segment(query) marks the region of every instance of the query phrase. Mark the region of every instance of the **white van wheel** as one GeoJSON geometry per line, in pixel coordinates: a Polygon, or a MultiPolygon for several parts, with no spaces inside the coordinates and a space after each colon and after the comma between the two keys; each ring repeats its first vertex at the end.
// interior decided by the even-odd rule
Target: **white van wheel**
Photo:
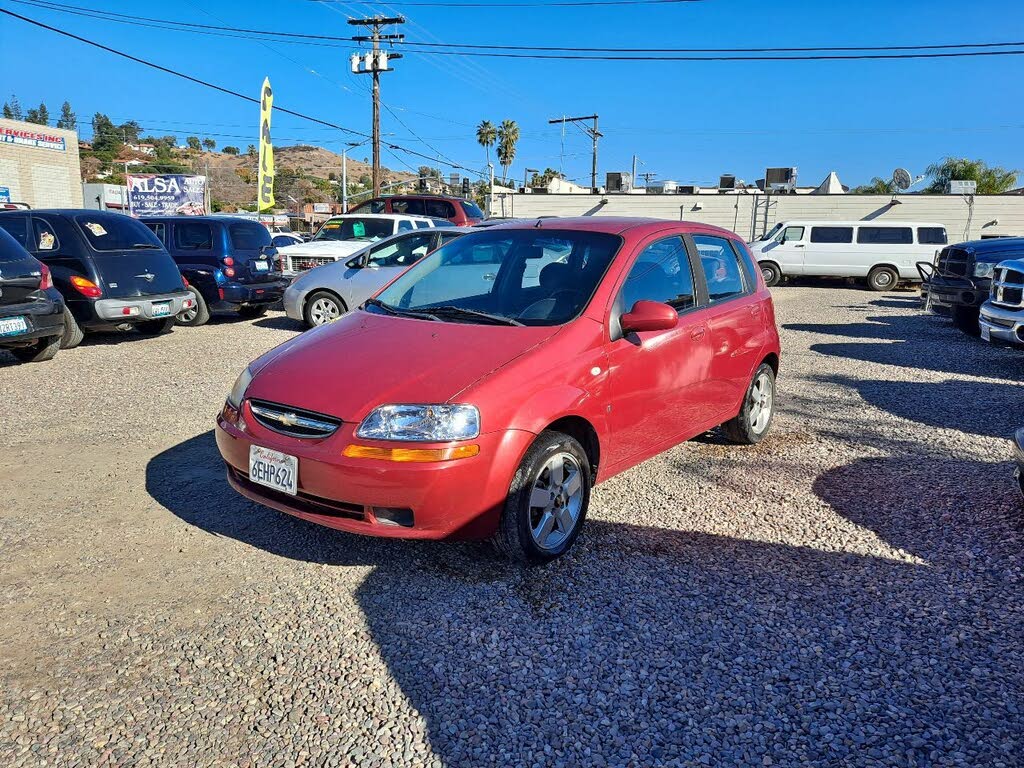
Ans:
{"type": "Polygon", "coordinates": [[[759,267],[763,278],[767,287],[773,287],[779,283],[782,277],[780,268],[775,264],[771,262],[760,262],[759,267]]]}
{"type": "Polygon", "coordinates": [[[882,292],[894,290],[898,283],[899,277],[895,270],[889,267],[876,267],[870,271],[867,279],[869,287],[875,291],[882,292]]]}

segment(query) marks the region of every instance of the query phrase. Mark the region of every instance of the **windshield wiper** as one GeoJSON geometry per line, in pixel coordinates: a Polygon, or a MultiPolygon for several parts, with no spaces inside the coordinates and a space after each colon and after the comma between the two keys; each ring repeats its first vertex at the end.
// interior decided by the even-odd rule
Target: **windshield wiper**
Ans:
{"type": "Polygon", "coordinates": [[[148,243],[133,243],[130,247],[133,249],[160,249],[163,247],[148,243]]]}
{"type": "Polygon", "coordinates": [[[368,305],[377,307],[392,315],[422,319],[439,322],[440,318],[432,314],[398,308],[380,301],[375,298],[371,298],[364,301],[364,306],[368,305]]]}
{"type": "Polygon", "coordinates": [[[423,308],[434,314],[440,316],[460,316],[486,320],[494,324],[508,325],[513,326],[523,326],[523,323],[512,318],[460,307],[451,305],[443,305],[441,306],[431,306],[423,308]]]}

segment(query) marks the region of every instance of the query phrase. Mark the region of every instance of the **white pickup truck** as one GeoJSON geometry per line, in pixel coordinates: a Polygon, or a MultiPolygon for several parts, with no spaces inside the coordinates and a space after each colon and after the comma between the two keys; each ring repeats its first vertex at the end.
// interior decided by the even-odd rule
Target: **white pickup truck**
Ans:
{"type": "Polygon", "coordinates": [[[329,218],[310,241],[279,248],[281,272],[286,276],[293,276],[313,268],[349,257],[369,244],[404,231],[442,226],[452,226],[448,221],[421,216],[390,214],[348,214],[329,218]]]}

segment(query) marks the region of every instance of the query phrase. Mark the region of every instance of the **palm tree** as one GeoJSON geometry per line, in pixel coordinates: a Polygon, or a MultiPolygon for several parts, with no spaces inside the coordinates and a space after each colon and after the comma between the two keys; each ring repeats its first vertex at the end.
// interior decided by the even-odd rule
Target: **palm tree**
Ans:
{"type": "Polygon", "coordinates": [[[478,143],[485,148],[486,155],[488,166],[490,163],[490,147],[494,145],[497,138],[497,134],[495,126],[489,120],[484,120],[477,126],[476,133],[478,143]]]}
{"type": "Polygon", "coordinates": [[[508,172],[516,153],[516,145],[520,136],[519,127],[515,121],[506,119],[502,121],[496,132],[498,142],[497,153],[499,162],[502,167],[502,185],[507,183],[508,172]]]}
{"type": "Polygon", "coordinates": [[[927,167],[926,172],[934,180],[926,191],[932,193],[941,194],[950,180],[972,180],[977,181],[977,194],[997,194],[1009,191],[1015,186],[1018,174],[1017,170],[988,165],[985,161],[948,157],[942,161],[927,167]]]}

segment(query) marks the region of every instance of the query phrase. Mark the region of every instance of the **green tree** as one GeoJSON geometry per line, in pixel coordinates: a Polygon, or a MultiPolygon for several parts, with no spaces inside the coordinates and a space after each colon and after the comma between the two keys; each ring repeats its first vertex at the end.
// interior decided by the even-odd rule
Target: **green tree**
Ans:
{"type": "Polygon", "coordinates": [[[556,170],[549,167],[544,170],[544,172],[539,174],[535,173],[534,174],[530,181],[530,186],[536,188],[546,187],[554,178],[565,178],[564,174],[556,170]]]}
{"type": "Polygon", "coordinates": [[[199,138],[195,136],[189,136],[186,140],[188,148],[195,151],[200,151],[202,147],[202,144],[199,138]]]}
{"type": "Polygon", "coordinates": [[[49,125],[49,115],[48,110],[44,103],[41,102],[38,108],[28,110],[25,118],[27,122],[43,125],[49,125]]]}
{"type": "Polygon", "coordinates": [[[478,125],[476,131],[477,142],[485,149],[485,153],[488,165],[490,163],[490,149],[495,143],[497,139],[497,131],[494,125],[488,120],[483,120],[478,125]]]}
{"type": "Polygon", "coordinates": [[[516,145],[521,135],[516,121],[507,119],[502,121],[496,132],[498,145],[497,150],[498,161],[502,167],[502,185],[507,184],[508,173],[516,154],[516,145]]]}
{"type": "Polygon", "coordinates": [[[872,194],[881,195],[890,194],[894,191],[891,180],[887,180],[880,177],[873,177],[868,184],[858,186],[849,191],[853,194],[872,194]]]}
{"type": "Polygon", "coordinates": [[[119,152],[123,144],[123,135],[106,114],[96,112],[92,121],[93,136],[92,141],[93,152],[99,156],[106,155],[109,160],[119,152]]]}
{"type": "Polygon", "coordinates": [[[210,151],[214,151],[216,147],[216,143],[215,140],[208,138],[202,140],[202,146],[206,149],[210,151]]]}
{"type": "Polygon", "coordinates": [[[69,101],[65,100],[62,105],[61,110],[61,115],[57,122],[56,126],[63,129],[74,130],[77,128],[77,116],[72,110],[69,101]]]}
{"type": "Polygon", "coordinates": [[[12,94],[9,102],[5,102],[3,106],[3,115],[5,119],[23,120],[22,108],[16,95],[12,94]]]}
{"type": "Polygon", "coordinates": [[[122,137],[123,142],[137,144],[140,136],[143,130],[142,126],[137,122],[133,120],[121,124],[118,128],[122,137]]]}
{"type": "Polygon", "coordinates": [[[239,155],[239,148],[234,146],[225,146],[222,151],[226,154],[233,155],[239,155]]]}
{"type": "Polygon", "coordinates": [[[247,148],[247,155],[250,157],[256,157],[258,153],[258,150],[255,144],[250,144],[247,148]]]}
{"type": "Polygon", "coordinates": [[[977,182],[977,194],[997,194],[1009,191],[1016,186],[1019,171],[989,165],[983,160],[947,157],[940,162],[930,165],[926,170],[927,175],[933,179],[926,191],[932,193],[943,193],[948,182],[952,180],[972,180],[977,182]]]}

